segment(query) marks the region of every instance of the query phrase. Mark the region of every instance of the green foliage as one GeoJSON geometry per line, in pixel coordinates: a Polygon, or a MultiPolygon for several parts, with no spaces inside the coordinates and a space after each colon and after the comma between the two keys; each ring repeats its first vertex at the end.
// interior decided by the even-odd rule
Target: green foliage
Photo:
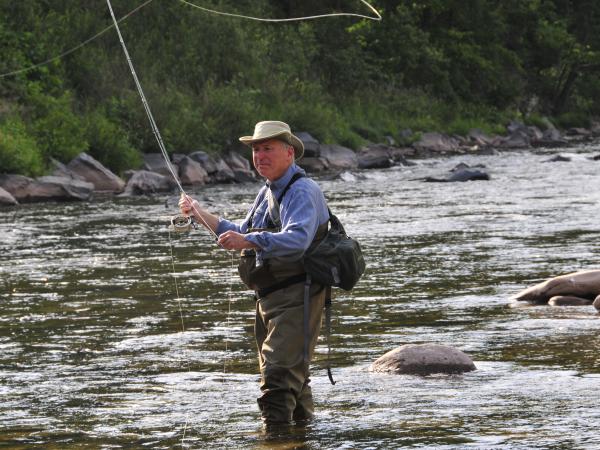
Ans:
{"type": "Polygon", "coordinates": [[[89,144],[89,152],[93,157],[113,171],[119,173],[130,168],[137,168],[142,162],[140,153],[129,143],[126,133],[120,125],[109,120],[104,111],[96,110],[86,115],[86,137],[89,144]]]}
{"type": "Polygon", "coordinates": [[[68,162],[80,153],[87,151],[89,144],[85,138],[85,131],[81,117],[72,110],[72,97],[69,91],[65,91],[60,97],[49,96],[41,92],[38,84],[30,84],[29,100],[31,105],[31,128],[46,162],[53,158],[63,162],[68,162]]]}
{"type": "Polygon", "coordinates": [[[0,173],[18,173],[31,176],[35,176],[40,175],[43,171],[43,162],[41,153],[34,138],[27,133],[26,126],[22,120],[17,117],[10,117],[0,123],[0,173]]]}
{"type": "MultiPolygon", "coordinates": [[[[335,142],[355,148],[390,135],[400,142],[409,142],[402,130],[411,129],[415,134],[431,130],[463,134],[476,127],[489,133],[502,132],[504,123],[517,117],[537,125],[543,116],[566,126],[583,125],[591,115],[600,116],[600,2],[589,0],[508,1],[476,0],[373,0],[384,16],[381,22],[339,17],[307,22],[268,24],[212,15],[176,2],[153,2],[121,23],[121,29],[147,98],[169,152],[224,151],[237,145],[239,135],[250,133],[255,122],[267,119],[287,120],[295,130],[306,130],[323,142],[335,142]]],[[[139,163],[139,152],[157,152],[158,148],[115,31],[110,31],[69,55],[31,70],[0,79],[0,117],[3,104],[12,104],[25,127],[24,135],[34,139],[42,162],[29,171],[34,174],[51,156],[65,162],[82,151],[88,151],[116,172],[139,163]]],[[[0,3],[0,74],[53,58],[101,31],[110,23],[104,5],[94,2],[20,0],[0,3]]],[[[357,3],[328,0],[253,0],[207,0],[204,5],[225,11],[281,18],[363,8],[357,3]]],[[[137,0],[124,0],[114,5],[119,17],[141,4],[137,0]]]]}

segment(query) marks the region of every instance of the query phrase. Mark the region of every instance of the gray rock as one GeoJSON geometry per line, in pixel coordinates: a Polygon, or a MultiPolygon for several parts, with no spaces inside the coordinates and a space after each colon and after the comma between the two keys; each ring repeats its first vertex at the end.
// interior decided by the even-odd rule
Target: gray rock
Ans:
{"type": "Polygon", "coordinates": [[[358,167],[362,169],[388,168],[392,166],[392,160],[388,156],[380,155],[363,155],[358,157],[358,167]]]}
{"type": "Polygon", "coordinates": [[[354,169],[358,167],[358,158],[356,154],[353,150],[342,146],[336,145],[322,144],[320,147],[321,157],[327,161],[330,170],[341,170],[354,169]]]}
{"type": "Polygon", "coordinates": [[[0,206],[11,206],[16,205],[19,203],[18,202],[9,192],[4,189],[0,187],[0,206]]]}
{"type": "Polygon", "coordinates": [[[590,299],[572,296],[554,296],[549,299],[548,304],[552,306],[582,306],[591,305],[593,301],[590,299]]]}
{"type": "Polygon", "coordinates": [[[234,181],[242,183],[247,182],[251,182],[256,181],[256,176],[254,172],[253,172],[247,159],[235,152],[230,152],[225,155],[224,159],[227,164],[234,173],[234,181]]]}
{"type": "Polygon", "coordinates": [[[531,141],[529,136],[526,130],[518,129],[509,134],[508,136],[499,139],[494,142],[494,145],[498,147],[505,148],[513,149],[518,148],[529,148],[531,145],[531,141]]]}
{"type": "MultiPolygon", "coordinates": [[[[143,155],[143,160],[144,162],[142,168],[147,171],[158,173],[165,176],[172,176],[171,172],[164,157],[163,157],[162,153],[147,153],[143,155]]],[[[177,173],[178,169],[177,167],[173,166],[173,170],[177,173]]]]}
{"type": "Polygon", "coordinates": [[[91,198],[94,191],[94,185],[91,183],[70,178],[51,176],[45,176],[36,179],[27,185],[27,195],[23,202],[61,201],[88,200],[91,198]]]}
{"type": "Polygon", "coordinates": [[[207,172],[201,164],[188,157],[184,157],[184,158],[180,160],[179,167],[179,176],[180,180],[183,185],[202,185],[207,183],[209,176],[207,172]]]}
{"type": "Polygon", "coordinates": [[[381,168],[388,168],[393,165],[393,161],[390,155],[389,146],[382,144],[371,144],[371,145],[361,148],[358,153],[358,167],[362,169],[381,168]]]}
{"type": "Polygon", "coordinates": [[[298,161],[298,165],[303,168],[307,172],[312,173],[321,172],[329,170],[329,165],[326,159],[318,157],[304,157],[298,161]]]}
{"type": "Polygon", "coordinates": [[[8,174],[0,174],[0,188],[2,188],[12,195],[17,201],[21,202],[28,197],[28,186],[35,181],[33,179],[22,175],[8,174]]]}
{"type": "Polygon", "coordinates": [[[141,170],[134,173],[129,180],[122,195],[126,196],[151,194],[161,192],[167,192],[173,190],[177,185],[171,176],[164,176],[158,173],[144,170],[141,170]]]}
{"type": "Polygon", "coordinates": [[[489,180],[490,176],[485,172],[479,170],[467,169],[459,169],[454,172],[448,177],[443,178],[431,177],[427,177],[423,180],[426,182],[460,182],[482,180],[489,180]]]}
{"type": "Polygon", "coordinates": [[[543,162],[568,162],[572,161],[572,157],[558,154],[560,155],[556,155],[549,159],[542,161],[543,162]]]}
{"type": "Polygon", "coordinates": [[[171,162],[175,164],[175,165],[179,165],[179,164],[184,158],[188,156],[188,155],[181,153],[173,153],[171,156],[171,162]]]}
{"type": "Polygon", "coordinates": [[[435,373],[457,374],[477,370],[471,358],[461,351],[452,347],[436,344],[407,344],[399,347],[385,354],[376,360],[370,367],[369,371],[378,372],[404,374],[427,375],[435,373]]]}
{"type": "Polygon", "coordinates": [[[479,164],[472,166],[466,163],[462,162],[460,162],[449,171],[452,172],[456,172],[467,169],[480,168],[485,168],[485,165],[481,164],[479,164]]]}
{"type": "Polygon", "coordinates": [[[320,157],[320,145],[319,141],[307,132],[299,132],[294,134],[303,142],[304,146],[304,157],[320,157]]]}
{"type": "Polygon", "coordinates": [[[546,303],[552,298],[556,296],[568,296],[593,299],[600,294],[600,270],[584,270],[554,277],[523,290],[510,298],[517,301],[524,301],[534,303],[546,303]]]}
{"type": "Polygon", "coordinates": [[[84,180],[93,184],[96,191],[121,192],[125,186],[125,182],[120,178],[92,157],[86,153],[82,153],[68,163],[67,168],[79,176],[84,180]]]}
{"type": "Polygon", "coordinates": [[[217,170],[211,175],[211,179],[218,183],[230,183],[235,181],[235,174],[229,166],[222,158],[217,158],[219,159],[215,160],[217,170]]]}
{"type": "Polygon", "coordinates": [[[595,299],[593,303],[593,305],[599,312],[600,310],[600,295],[598,295],[595,299]]]}
{"type": "Polygon", "coordinates": [[[414,143],[413,142],[413,147],[420,151],[441,153],[452,152],[459,150],[459,143],[456,139],[440,133],[434,132],[423,133],[420,140],[414,143]]]}
{"type": "Polygon", "coordinates": [[[592,131],[584,128],[578,127],[574,127],[569,129],[568,129],[566,133],[568,136],[589,137],[592,135],[592,131]]]}
{"type": "Polygon", "coordinates": [[[188,155],[191,159],[199,163],[206,171],[210,175],[216,173],[219,169],[216,160],[211,156],[205,152],[201,151],[197,151],[188,155]]]}
{"type": "Polygon", "coordinates": [[[51,157],[50,161],[53,168],[52,175],[65,178],[69,178],[76,179],[81,181],[85,181],[84,178],[79,175],[71,170],[64,164],[57,160],[51,157]]]}
{"type": "Polygon", "coordinates": [[[534,146],[539,147],[543,146],[550,147],[559,147],[568,144],[568,142],[556,128],[552,127],[547,129],[543,132],[542,137],[533,143],[534,146]]]}
{"type": "Polygon", "coordinates": [[[480,147],[485,147],[493,145],[494,140],[498,138],[497,136],[490,136],[486,134],[482,131],[478,129],[472,129],[468,132],[467,137],[469,143],[476,145],[480,147]]]}
{"type": "Polygon", "coordinates": [[[595,155],[588,158],[589,159],[595,161],[600,161],[600,154],[596,155],[595,155]]]}

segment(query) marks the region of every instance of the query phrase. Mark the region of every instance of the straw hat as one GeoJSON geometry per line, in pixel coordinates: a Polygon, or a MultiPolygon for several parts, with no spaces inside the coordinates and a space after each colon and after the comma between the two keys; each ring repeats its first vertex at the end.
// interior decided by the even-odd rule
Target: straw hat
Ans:
{"type": "Polygon", "coordinates": [[[304,150],[304,146],[302,142],[299,138],[292,134],[291,130],[288,124],[280,121],[262,121],[255,124],[254,134],[251,136],[244,136],[239,138],[240,142],[250,146],[254,143],[271,139],[276,139],[281,140],[293,146],[295,158],[297,160],[303,156],[304,150]]]}

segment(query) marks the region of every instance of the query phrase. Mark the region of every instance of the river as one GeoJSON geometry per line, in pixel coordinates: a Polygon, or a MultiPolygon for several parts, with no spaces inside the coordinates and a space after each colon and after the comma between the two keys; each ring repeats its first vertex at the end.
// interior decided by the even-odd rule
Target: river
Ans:
{"type": "MultiPolygon", "coordinates": [[[[544,162],[558,151],[546,150],[420,160],[416,166],[346,173],[340,178],[319,180],[334,212],[363,247],[369,269],[353,292],[335,291],[331,358],[337,385],[330,385],[324,370],[326,345],[320,342],[312,376],[317,415],[313,424],[278,436],[263,433],[255,400],[258,395],[258,371],[252,332],[254,301],[238,280],[233,255],[217,247],[204,230],[169,236],[165,222],[177,211],[175,198],[99,199],[90,203],[47,203],[0,210],[0,448],[252,448],[365,449],[414,448],[589,449],[600,448],[598,394],[600,390],[600,315],[592,306],[564,307],[517,305],[508,300],[512,294],[543,279],[576,270],[600,268],[600,162],[585,158],[600,153],[600,146],[588,144],[560,151],[574,153],[572,162],[544,162]],[[459,376],[436,375],[425,377],[369,373],[368,365],[385,352],[406,343],[439,343],[457,347],[473,357],[478,370],[459,376]],[[425,183],[414,179],[444,173],[459,162],[485,165],[492,180],[461,183],[425,183]]],[[[243,216],[258,188],[258,184],[209,186],[196,191],[199,198],[214,211],[234,220],[243,216]]]]}

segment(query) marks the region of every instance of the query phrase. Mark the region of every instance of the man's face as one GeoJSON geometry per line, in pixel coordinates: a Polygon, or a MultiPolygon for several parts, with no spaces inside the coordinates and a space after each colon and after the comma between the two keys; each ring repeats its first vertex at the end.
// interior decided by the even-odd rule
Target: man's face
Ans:
{"type": "Polygon", "coordinates": [[[274,139],[270,139],[252,145],[253,163],[258,173],[263,177],[270,181],[274,181],[283,176],[286,171],[294,161],[294,148],[290,145],[280,140],[274,139]]]}

